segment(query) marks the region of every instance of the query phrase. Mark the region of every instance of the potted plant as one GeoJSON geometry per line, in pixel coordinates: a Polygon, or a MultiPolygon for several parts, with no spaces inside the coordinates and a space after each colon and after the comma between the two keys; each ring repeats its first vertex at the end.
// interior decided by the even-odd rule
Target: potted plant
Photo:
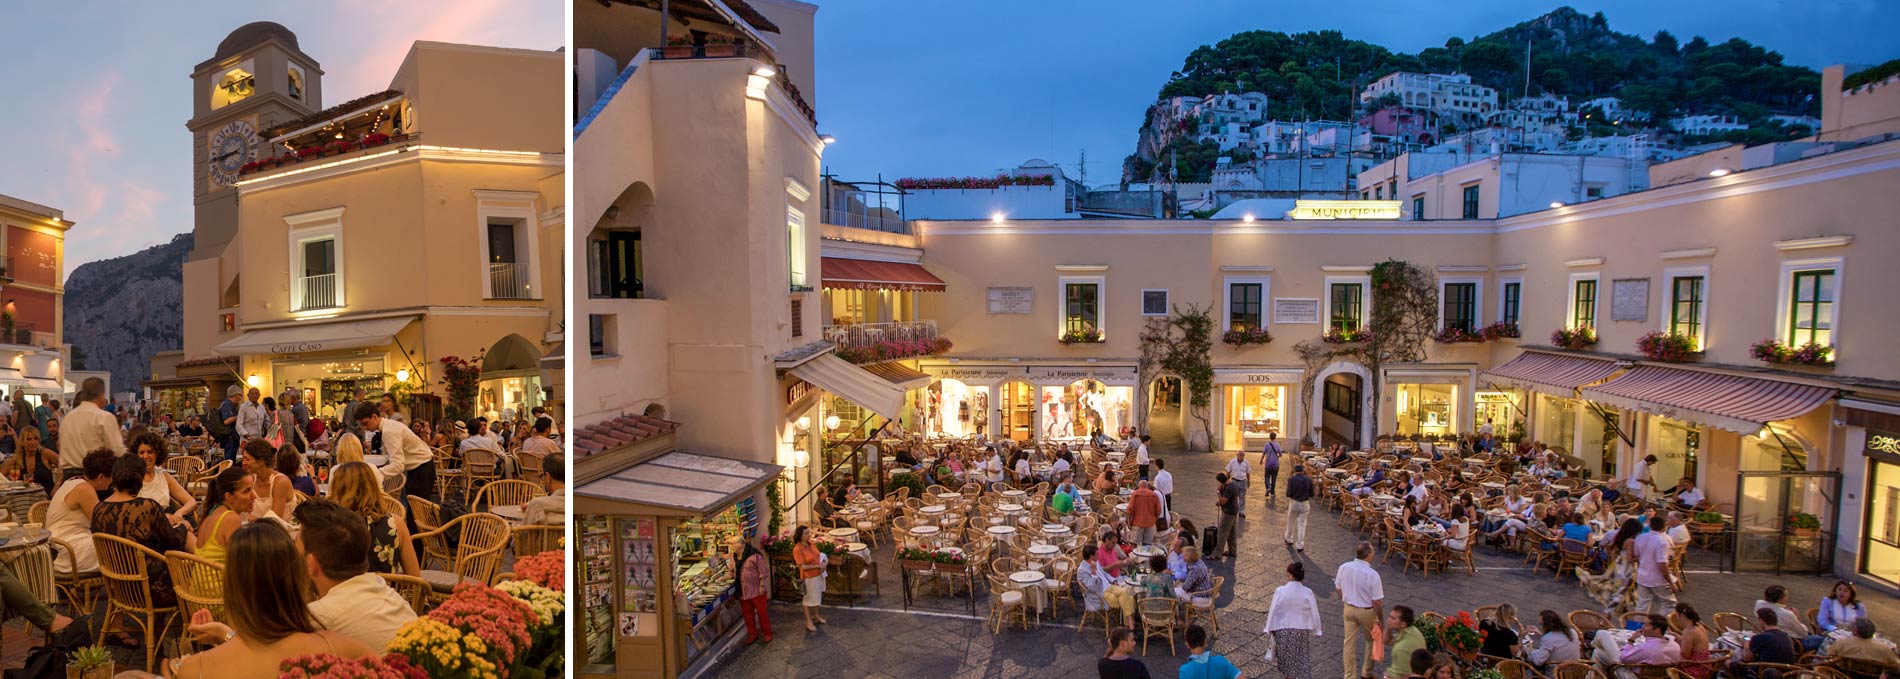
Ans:
{"type": "Polygon", "coordinates": [[[1434,340],[1440,343],[1483,343],[1486,339],[1483,335],[1455,326],[1447,326],[1434,335],[1434,340]]]}
{"type": "Polygon", "coordinates": [[[1650,360],[1668,362],[1680,362],[1690,360],[1695,354],[1695,342],[1691,337],[1677,333],[1665,333],[1658,331],[1653,331],[1640,337],[1636,343],[1636,350],[1650,360]]]}
{"type": "Polygon", "coordinates": [[[1561,328],[1553,332],[1550,337],[1551,344],[1562,349],[1581,350],[1587,349],[1597,344],[1597,337],[1593,328],[1588,326],[1573,328],[1561,328]]]}
{"type": "Polygon", "coordinates": [[[1105,341],[1103,334],[1100,330],[1090,325],[1080,329],[1066,331],[1057,339],[1061,344],[1068,345],[1083,343],[1101,343],[1105,341]]]}
{"type": "Polygon", "coordinates": [[[1796,512],[1789,516],[1786,524],[1788,533],[1798,537],[1810,537],[1818,533],[1821,527],[1818,517],[1810,513],[1796,512]]]}
{"type": "Polygon", "coordinates": [[[885,495],[894,492],[899,488],[907,487],[911,489],[910,497],[921,497],[926,487],[921,477],[908,472],[901,472],[891,476],[884,489],[885,495]]]}
{"type": "Polygon", "coordinates": [[[1371,340],[1371,331],[1367,329],[1353,329],[1331,328],[1322,337],[1322,342],[1333,344],[1345,344],[1365,342],[1371,340]]]}
{"type": "Polygon", "coordinates": [[[1520,330],[1515,322],[1499,321],[1481,328],[1479,333],[1486,341],[1510,338],[1520,338],[1520,330]]]}
{"type": "Polygon", "coordinates": [[[684,59],[693,57],[695,49],[690,36],[680,36],[676,35],[669,38],[662,50],[662,57],[668,59],[684,59]]]}
{"type": "Polygon", "coordinates": [[[737,55],[738,48],[732,36],[721,34],[707,34],[704,50],[705,57],[729,57],[737,55]]]}
{"type": "Polygon", "coordinates": [[[376,132],[365,136],[361,141],[361,145],[365,148],[382,145],[390,142],[390,135],[380,132],[376,132]]]}
{"type": "Polygon", "coordinates": [[[1438,627],[1436,637],[1442,648],[1466,661],[1474,660],[1482,642],[1482,637],[1477,628],[1477,623],[1469,611],[1460,611],[1455,616],[1449,617],[1438,627]]]}
{"type": "Polygon", "coordinates": [[[90,646],[80,647],[70,654],[66,674],[68,679],[110,679],[117,671],[110,651],[101,643],[90,646]]]}
{"type": "Polygon", "coordinates": [[[1725,525],[1726,521],[1724,517],[1720,513],[1712,511],[1697,511],[1692,518],[1692,522],[1699,525],[1721,527],[1725,525]]]}
{"type": "Polygon", "coordinates": [[[1762,339],[1750,346],[1750,355],[1757,360],[1772,364],[1797,365],[1828,367],[1833,365],[1831,346],[1809,343],[1797,348],[1778,339],[1762,339]]]}
{"type": "Polygon", "coordinates": [[[1262,345],[1272,342],[1272,337],[1265,327],[1244,327],[1225,332],[1222,337],[1222,342],[1238,349],[1251,345],[1262,345]]]}

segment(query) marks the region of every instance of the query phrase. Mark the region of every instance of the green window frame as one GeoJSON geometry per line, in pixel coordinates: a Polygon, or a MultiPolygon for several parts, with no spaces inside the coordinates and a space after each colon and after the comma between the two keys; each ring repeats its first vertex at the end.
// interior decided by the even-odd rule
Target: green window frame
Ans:
{"type": "Polygon", "coordinates": [[[1064,332],[1078,332],[1090,329],[1100,330],[1099,318],[1100,284],[1091,282],[1064,283],[1065,310],[1064,317],[1064,332]]]}
{"type": "Polygon", "coordinates": [[[1575,282],[1573,307],[1571,318],[1571,328],[1594,328],[1596,317],[1596,301],[1598,289],[1598,281],[1594,279],[1580,279],[1575,282]]]}
{"type": "Polygon", "coordinates": [[[1463,219],[1479,219],[1480,191],[1480,184],[1473,184],[1463,188],[1463,219]]]}
{"type": "Polygon", "coordinates": [[[1356,330],[1361,329],[1363,322],[1363,285],[1359,283],[1332,283],[1330,292],[1329,329],[1356,330]]]}
{"type": "Polygon", "coordinates": [[[1262,300],[1264,285],[1260,283],[1231,283],[1230,288],[1230,301],[1229,318],[1230,330],[1245,330],[1263,327],[1262,300]]]}
{"type": "Polygon", "coordinates": [[[1412,214],[1411,219],[1414,221],[1422,221],[1426,218],[1424,217],[1425,205],[1425,199],[1423,195],[1413,197],[1412,202],[1412,214]]]}
{"type": "Polygon", "coordinates": [[[1788,321],[1789,344],[1798,347],[1811,343],[1823,346],[1831,346],[1834,294],[1836,271],[1832,269],[1794,271],[1791,286],[1790,317],[1788,321]]]}
{"type": "Polygon", "coordinates": [[[1477,282],[1464,282],[1462,283],[1446,283],[1443,287],[1444,304],[1443,323],[1445,328],[1458,328],[1467,332],[1474,332],[1477,320],[1477,282]]]}
{"type": "Polygon", "coordinates": [[[1693,340],[1697,350],[1701,350],[1702,312],[1704,302],[1703,293],[1705,280],[1703,276],[1677,276],[1672,281],[1670,330],[1671,334],[1680,334],[1693,340]]]}
{"type": "Polygon", "coordinates": [[[1522,282],[1505,282],[1502,287],[1502,295],[1503,305],[1501,312],[1500,320],[1507,323],[1517,324],[1520,318],[1521,302],[1521,294],[1522,282]]]}

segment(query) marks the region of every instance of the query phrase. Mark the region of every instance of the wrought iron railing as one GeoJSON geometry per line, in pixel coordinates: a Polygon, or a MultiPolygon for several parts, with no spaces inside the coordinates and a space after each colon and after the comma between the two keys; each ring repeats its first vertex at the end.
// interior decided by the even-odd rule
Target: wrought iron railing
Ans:
{"type": "Polygon", "coordinates": [[[293,287],[292,309],[296,311],[331,308],[340,306],[340,280],[337,274],[333,273],[300,277],[293,287]]]}
{"type": "Polygon", "coordinates": [[[521,264],[506,262],[495,262],[489,264],[490,299],[531,299],[528,266],[521,264]]]}
{"type": "Polygon", "coordinates": [[[881,342],[935,339],[938,335],[936,322],[932,320],[920,321],[826,325],[824,329],[825,338],[841,347],[864,349],[873,347],[881,342]]]}

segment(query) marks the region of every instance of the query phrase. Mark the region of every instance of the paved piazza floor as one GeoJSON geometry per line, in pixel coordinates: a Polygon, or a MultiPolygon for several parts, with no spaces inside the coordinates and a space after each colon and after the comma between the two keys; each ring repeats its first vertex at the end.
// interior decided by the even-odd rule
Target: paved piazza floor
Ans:
{"type": "MultiPolygon", "coordinates": [[[[1033,630],[1009,629],[993,635],[978,618],[987,612],[981,590],[975,619],[962,599],[921,599],[906,613],[895,575],[886,572],[882,595],[853,607],[827,606],[822,612],[831,622],[814,635],[806,633],[796,605],[774,603],[771,609],[776,639],[769,645],[734,646],[706,676],[727,679],[746,677],[853,679],[862,677],[936,679],[1094,676],[1094,661],[1105,652],[1099,628],[1078,635],[1074,610],[1065,607],[1060,618],[1033,630]]],[[[1257,484],[1245,502],[1248,517],[1241,522],[1241,558],[1209,564],[1229,582],[1219,601],[1221,633],[1213,644],[1250,678],[1280,676],[1264,658],[1263,628],[1273,590],[1284,582],[1284,564],[1300,556],[1282,543],[1285,501],[1269,506],[1257,484]]],[[[1479,547],[1477,574],[1401,574],[1397,559],[1382,569],[1388,605],[1404,604],[1421,611],[1453,612],[1501,602],[1512,602],[1528,620],[1545,607],[1563,612],[1597,608],[1573,577],[1555,580],[1548,569],[1536,574],[1522,566],[1522,558],[1479,547]]],[[[1325,634],[1314,644],[1314,677],[1339,677],[1340,661],[1341,605],[1332,595],[1331,575],[1350,555],[1355,536],[1337,524],[1337,514],[1316,509],[1308,522],[1307,583],[1319,597],[1325,634]]],[[[1780,581],[1800,608],[1814,607],[1833,579],[1808,576],[1717,573],[1714,558],[1691,549],[1686,601],[1696,605],[1707,620],[1717,611],[1744,612],[1768,585],[1780,581]]],[[[1178,438],[1157,431],[1157,455],[1166,459],[1177,480],[1176,502],[1199,526],[1214,518],[1213,478],[1230,456],[1183,452],[1178,438]]],[[[1900,629],[1900,609],[1893,598],[1861,591],[1883,633],[1900,629]]],[[[1182,647],[1172,658],[1157,638],[1143,658],[1154,677],[1174,677],[1186,651],[1182,647]]],[[[888,547],[877,559],[888,565],[888,547]]]]}

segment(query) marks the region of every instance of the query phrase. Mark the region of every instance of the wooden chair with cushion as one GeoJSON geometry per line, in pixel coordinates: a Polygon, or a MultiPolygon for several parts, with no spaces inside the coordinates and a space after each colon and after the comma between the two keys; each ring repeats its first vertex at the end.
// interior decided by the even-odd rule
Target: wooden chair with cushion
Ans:
{"type": "Polygon", "coordinates": [[[990,599],[991,607],[989,621],[993,633],[1000,633],[1004,623],[1013,617],[1027,630],[1029,626],[1027,598],[1023,591],[1013,588],[1006,576],[991,573],[988,577],[990,588],[990,599]]]}
{"type": "MultiPolygon", "coordinates": [[[[200,610],[208,611],[214,620],[221,622],[230,622],[225,616],[223,586],[224,570],[221,565],[189,553],[174,550],[164,553],[179,606],[178,615],[187,622],[200,610]]],[[[194,643],[188,633],[181,636],[181,652],[188,652],[194,643]]]]}
{"type": "Polygon", "coordinates": [[[1141,620],[1139,634],[1142,638],[1142,654],[1146,656],[1148,640],[1153,637],[1159,636],[1168,639],[1170,656],[1175,656],[1175,643],[1174,636],[1177,625],[1176,609],[1178,602],[1171,597],[1146,597],[1138,600],[1137,607],[1141,620]]]}
{"type": "MultiPolygon", "coordinates": [[[[518,507],[534,497],[547,495],[542,487],[527,481],[516,479],[505,479],[491,482],[484,486],[476,497],[476,504],[470,505],[472,509],[490,510],[497,506],[513,506],[518,507]]],[[[824,501],[829,502],[828,498],[824,501]]]]}
{"type": "Polygon", "coordinates": [[[112,620],[118,614],[123,614],[138,626],[143,636],[143,646],[146,651],[146,671],[152,670],[158,648],[157,642],[177,614],[177,605],[160,606],[154,602],[149,577],[150,563],[164,561],[164,556],[133,541],[105,533],[94,533],[94,540],[108,601],[105,620],[112,620]]]}
{"type": "Polygon", "coordinates": [[[1597,631],[1611,628],[1613,625],[1607,617],[1595,611],[1585,610],[1577,610],[1568,614],[1567,618],[1572,627],[1576,629],[1579,639],[1586,643],[1593,638],[1597,631]]]}
{"type": "Polygon", "coordinates": [[[509,535],[505,520],[493,514],[471,513],[457,518],[442,527],[413,536],[412,540],[425,547],[429,541],[442,538],[447,531],[460,528],[460,544],[455,546],[448,570],[433,570],[425,568],[420,576],[432,586],[431,601],[445,600],[456,585],[465,582],[491,583],[498,569],[502,552],[509,535]]]}
{"type": "Polygon", "coordinates": [[[418,616],[426,614],[428,608],[427,603],[432,589],[428,581],[418,577],[392,573],[377,574],[395,590],[411,607],[418,616]]]}

